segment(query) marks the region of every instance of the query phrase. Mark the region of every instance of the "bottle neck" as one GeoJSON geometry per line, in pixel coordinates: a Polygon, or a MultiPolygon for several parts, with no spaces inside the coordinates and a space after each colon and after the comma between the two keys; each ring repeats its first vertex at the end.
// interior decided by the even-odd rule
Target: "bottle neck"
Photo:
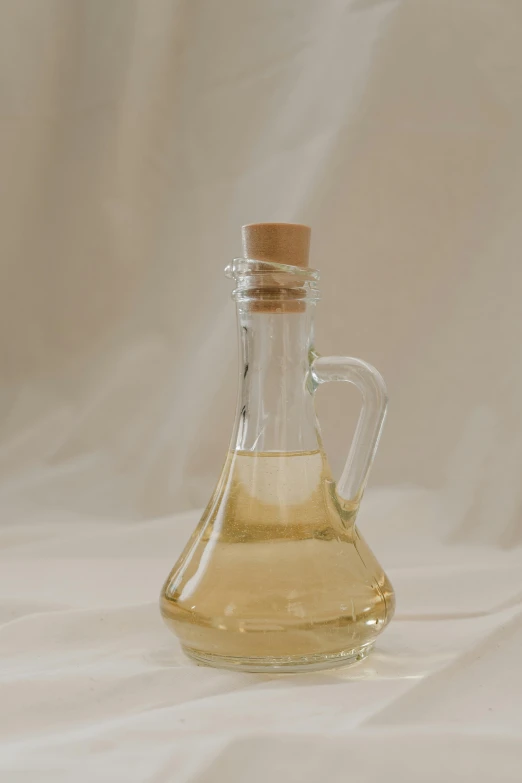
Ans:
{"type": "Polygon", "coordinates": [[[232,442],[232,449],[262,452],[271,451],[286,452],[318,450],[318,432],[309,374],[311,357],[313,353],[313,320],[314,302],[309,302],[297,312],[257,312],[249,308],[238,307],[238,323],[240,352],[238,406],[232,442]]]}

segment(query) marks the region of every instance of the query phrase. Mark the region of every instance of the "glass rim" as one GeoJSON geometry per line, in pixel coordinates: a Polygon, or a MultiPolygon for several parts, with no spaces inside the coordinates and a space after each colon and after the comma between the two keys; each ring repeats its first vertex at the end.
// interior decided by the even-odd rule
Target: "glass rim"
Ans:
{"type": "Polygon", "coordinates": [[[236,257],[225,268],[225,275],[229,278],[237,280],[247,277],[257,275],[280,273],[291,275],[304,283],[308,281],[313,282],[319,281],[320,277],[319,270],[308,267],[303,267],[241,257],[236,257]]]}

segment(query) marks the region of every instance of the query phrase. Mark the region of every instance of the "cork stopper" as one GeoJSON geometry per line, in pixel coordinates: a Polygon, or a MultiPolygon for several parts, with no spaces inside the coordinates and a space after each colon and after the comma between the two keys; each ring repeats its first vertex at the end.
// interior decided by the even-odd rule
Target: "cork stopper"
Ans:
{"type": "Polygon", "coordinates": [[[242,240],[243,256],[249,259],[291,265],[305,268],[309,265],[310,227],[301,224],[281,223],[255,223],[242,226],[242,240]]]}
{"type": "MultiPolygon", "coordinates": [[[[259,223],[242,226],[242,241],[243,257],[253,261],[263,261],[293,266],[307,269],[309,261],[310,227],[300,224],[278,223],[259,223]]],[[[251,299],[247,308],[252,312],[275,313],[299,313],[305,310],[305,290],[301,279],[290,271],[276,271],[263,274],[263,283],[258,289],[251,289],[251,299]]]]}

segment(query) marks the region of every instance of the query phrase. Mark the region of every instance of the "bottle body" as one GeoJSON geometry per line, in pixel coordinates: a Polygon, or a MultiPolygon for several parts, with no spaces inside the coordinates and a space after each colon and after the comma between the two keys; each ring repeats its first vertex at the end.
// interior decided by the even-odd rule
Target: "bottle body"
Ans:
{"type": "Polygon", "coordinates": [[[218,486],[192,538],[166,582],[161,599],[161,612],[189,656],[205,663],[257,671],[328,667],[362,658],[393,615],[394,595],[389,581],[355,527],[358,505],[340,501],[322,448],[306,452],[276,452],[230,451],[218,486]]]}
{"type": "Polygon", "coordinates": [[[229,451],[217,487],[192,537],[165,582],[160,601],[162,615],[190,657],[210,665],[254,671],[296,671],[349,663],[365,656],[394,613],[394,593],[388,579],[356,528],[355,521],[387,406],[384,385],[378,373],[363,362],[343,357],[318,358],[314,348],[313,315],[317,298],[317,273],[308,269],[243,259],[231,271],[239,286],[234,293],[238,305],[239,383],[237,411],[229,451]],[[338,485],[333,480],[323,448],[314,404],[315,394],[321,382],[345,380],[356,384],[363,394],[363,406],[347,465],[338,485]]]}

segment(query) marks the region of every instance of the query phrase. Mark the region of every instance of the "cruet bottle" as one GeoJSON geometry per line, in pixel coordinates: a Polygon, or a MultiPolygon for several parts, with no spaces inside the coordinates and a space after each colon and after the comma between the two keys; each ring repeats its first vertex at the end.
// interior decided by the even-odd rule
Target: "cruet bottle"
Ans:
{"type": "Polygon", "coordinates": [[[265,223],[243,226],[243,258],[235,259],[225,271],[235,282],[240,352],[238,403],[230,446],[217,486],[200,521],[163,587],[160,601],[163,618],[177,636],[185,653],[200,664],[254,672],[311,670],[348,664],[364,658],[393,615],[395,603],[392,585],[355,526],[355,521],[385,416],[387,398],[383,379],[373,367],[355,358],[319,355],[314,348],[313,317],[318,295],[318,272],[308,266],[310,228],[299,224],[265,223]],[[326,458],[314,406],[314,396],[321,383],[340,380],[354,384],[361,392],[363,405],[341,480],[335,483],[326,458]]]}

